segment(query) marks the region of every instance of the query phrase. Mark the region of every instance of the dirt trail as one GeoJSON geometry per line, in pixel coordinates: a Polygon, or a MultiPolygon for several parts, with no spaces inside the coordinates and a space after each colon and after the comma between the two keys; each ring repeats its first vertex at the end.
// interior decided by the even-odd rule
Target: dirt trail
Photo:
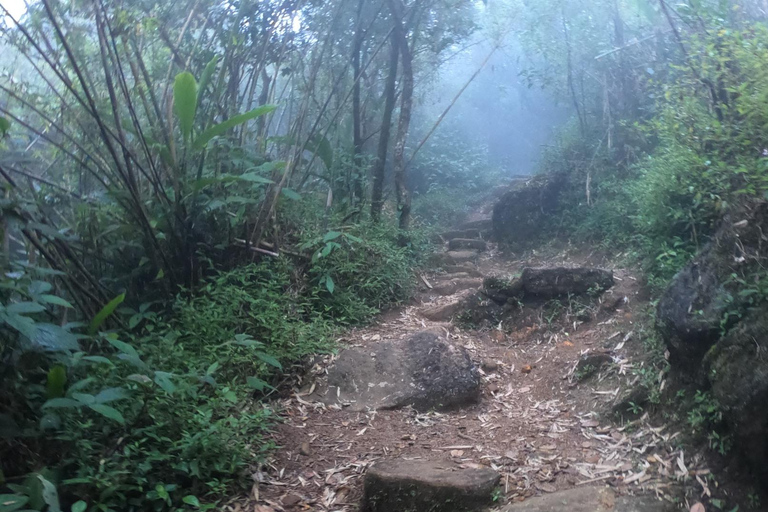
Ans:
{"type": "Polygon", "coordinates": [[[364,473],[371,464],[382,459],[400,458],[450,461],[458,467],[490,467],[501,474],[501,490],[496,494],[498,508],[564,489],[610,485],[617,496],[649,493],[659,497],[660,506],[678,493],[676,481],[682,476],[705,475],[701,462],[673,447],[679,434],[661,425],[651,425],[646,416],[621,424],[610,420],[611,408],[637,385],[642,344],[634,318],[646,305],[637,276],[594,253],[568,248],[532,254],[520,260],[508,260],[489,242],[488,249],[462,265],[472,271],[447,273],[439,269],[424,275],[414,303],[385,314],[371,326],[350,331],[338,341],[341,346],[369,346],[425,330],[437,331],[446,342],[467,348],[481,375],[484,387],[480,403],[454,411],[419,413],[411,409],[352,412],[340,405],[324,405],[311,398],[313,378],[321,378],[333,359],[330,355],[317,362],[303,384],[280,404],[284,421],[274,433],[274,440],[280,447],[269,464],[254,473],[253,495],[232,505],[233,510],[309,510],[358,511],[364,473]],[[525,267],[588,266],[613,269],[616,283],[598,302],[587,306],[565,302],[559,308],[535,307],[512,325],[501,324],[482,330],[462,329],[451,323],[426,320],[422,313],[432,307],[453,302],[473,290],[461,290],[447,296],[435,292],[446,282],[482,276],[512,277],[525,267]],[[603,366],[577,368],[580,358],[597,353],[603,366]],[[595,375],[581,379],[593,369],[595,375]]]}

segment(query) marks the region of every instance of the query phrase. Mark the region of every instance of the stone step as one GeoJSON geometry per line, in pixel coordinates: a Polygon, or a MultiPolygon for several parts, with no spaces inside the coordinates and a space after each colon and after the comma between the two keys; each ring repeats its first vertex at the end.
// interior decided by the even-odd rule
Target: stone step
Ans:
{"type": "Polygon", "coordinates": [[[448,281],[442,281],[433,285],[432,292],[442,296],[449,296],[461,291],[473,288],[479,288],[483,283],[483,279],[473,278],[457,279],[455,278],[448,281]]]}
{"type": "Polygon", "coordinates": [[[493,222],[491,218],[486,219],[482,219],[473,221],[466,222],[462,224],[458,227],[459,230],[463,230],[476,229],[482,231],[489,231],[493,229],[493,222]]]}
{"type": "Polygon", "coordinates": [[[442,267],[444,271],[450,274],[467,274],[471,277],[477,277],[481,278],[485,276],[478,270],[469,266],[461,265],[447,265],[442,267]]]}
{"type": "Polygon", "coordinates": [[[444,240],[451,240],[457,238],[481,238],[482,234],[481,230],[477,229],[466,229],[464,230],[455,230],[446,232],[441,235],[444,240]]]}
{"type": "Polygon", "coordinates": [[[438,306],[434,306],[423,309],[419,312],[421,316],[429,320],[437,322],[449,322],[453,317],[461,312],[463,308],[463,305],[461,301],[458,301],[438,306]]]}
{"type": "Polygon", "coordinates": [[[468,249],[483,251],[487,251],[487,244],[484,240],[478,239],[456,238],[449,241],[449,251],[468,249]]]}
{"type": "Polygon", "coordinates": [[[454,264],[458,264],[462,263],[475,261],[479,255],[478,251],[466,250],[460,251],[449,251],[445,253],[446,259],[454,264]]]}
{"type": "Polygon", "coordinates": [[[500,475],[489,468],[461,468],[451,461],[436,461],[392,459],[378,462],[367,470],[364,480],[364,494],[361,508],[363,512],[403,512],[407,511],[442,512],[466,512],[479,510],[493,503],[493,493],[500,480],[500,475]]]}
{"type": "Polygon", "coordinates": [[[530,499],[518,504],[514,504],[503,509],[504,512],[663,512],[676,510],[671,507],[667,508],[663,502],[651,496],[617,496],[615,492],[609,488],[585,487],[578,487],[530,499]]]}

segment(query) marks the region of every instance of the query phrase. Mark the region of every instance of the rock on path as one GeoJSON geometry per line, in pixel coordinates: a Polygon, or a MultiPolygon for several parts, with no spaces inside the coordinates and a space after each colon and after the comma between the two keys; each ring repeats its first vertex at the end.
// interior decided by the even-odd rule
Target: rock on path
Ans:
{"type": "Polygon", "coordinates": [[[477,402],[480,395],[480,377],[465,349],[445,342],[434,333],[425,331],[396,342],[384,341],[372,346],[344,349],[328,372],[327,384],[321,387],[318,398],[329,404],[338,403],[349,406],[351,410],[384,409],[394,409],[409,406],[421,411],[433,409],[445,410],[477,402]]]}
{"type": "Polygon", "coordinates": [[[363,512],[464,512],[482,509],[493,502],[493,493],[500,480],[499,474],[488,468],[461,468],[450,461],[397,460],[386,460],[374,464],[366,473],[364,484],[363,512]]]}
{"type": "Polygon", "coordinates": [[[618,496],[609,488],[580,487],[550,494],[528,500],[505,508],[503,512],[663,512],[667,510],[663,503],[653,497],[618,496]]]}

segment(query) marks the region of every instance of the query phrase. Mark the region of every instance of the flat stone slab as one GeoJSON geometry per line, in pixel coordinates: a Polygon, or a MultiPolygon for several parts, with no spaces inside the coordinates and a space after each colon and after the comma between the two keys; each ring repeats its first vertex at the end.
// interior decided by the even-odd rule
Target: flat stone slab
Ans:
{"type": "Polygon", "coordinates": [[[444,253],[449,260],[454,264],[458,264],[466,262],[473,261],[478,257],[479,253],[473,250],[462,250],[460,251],[451,251],[444,253]]]}
{"type": "Polygon", "coordinates": [[[437,322],[448,322],[457,314],[463,310],[463,305],[462,301],[458,301],[440,306],[429,307],[420,311],[421,316],[429,320],[437,322]]]}
{"type": "Polygon", "coordinates": [[[579,487],[572,489],[558,492],[527,500],[521,503],[515,504],[503,509],[504,512],[666,512],[674,509],[666,508],[666,504],[652,496],[618,496],[609,488],[579,487]]]}
{"type": "Polygon", "coordinates": [[[473,278],[454,278],[454,279],[438,282],[433,287],[432,292],[442,296],[448,296],[453,295],[460,291],[475,288],[479,288],[483,283],[483,279],[473,278]]]}
{"type": "Polygon", "coordinates": [[[370,346],[344,349],[328,371],[327,381],[320,385],[315,397],[329,404],[343,404],[356,411],[372,409],[393,409],[410,406],[420,411],[436,409],[441,410],[451,409],[478,402],[480,395],[480,377],[465,349],[445,342],[434,332],[424,331],[398,341],[383,341],[370,346]]]}
{"type": "Polygon", "coordinates": [[[555,267],[551,268],[529,268],[524,269],[520,278],[526,294],[546,298],[552,298],[571,294],[578,295],[590,293],[600,294],[614,285],[613,272],[603,269],[582,267],[578,268],[555,267]]]}
{"type": "Polygon", "coordinates": [[[450,240],[448,246],[450,251],[467,249],[481,251],[487,251],[487,245],[486,241],[480,239],[462,238],[456,238],[450,240]]]}
{"type": "Polygon", "coordinates": [[[441,235],[444,240],[450,240],[456,238],[479,238],[481,235],[481,231],[478,229],[467,229],[463,230],[458,230],[450,231],[446,232],[441,235]]]}
{"type": "Polygon", "coordinates": [[[467,512],[481,509],[492,503],[492,494],[499,482],[500,474],[488,468],[461,468],[451,461],[431,461],[394,459],[378,462],[368,469],[364,481],[363,512],[467,512]]]}

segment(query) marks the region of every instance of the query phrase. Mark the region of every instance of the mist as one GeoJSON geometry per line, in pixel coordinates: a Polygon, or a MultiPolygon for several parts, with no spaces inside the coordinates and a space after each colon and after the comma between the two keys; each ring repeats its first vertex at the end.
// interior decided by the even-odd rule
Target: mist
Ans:
{"type": "Polygon", "coordinates": [[[421,128],[414,138],[420,141],[471,78],[483,64],[490,52],[494,53],[477,76],[456,101],[433,135],[459,136],[474,145],[486,148],[489,166],[502,168],[509,175],[528,174],[535,173],[543,148],[553,142],[558,132],[572,115],[572,109],[557,99],[553,93],[535,84],[529,84],[524,72],[537,64],[524,53],[516,37],[510,34],[494,52],[495,43],[489,41],[486,31],[481,31],[455,51],[438,70],[434,82],[420,98],[421,102],[415,113],[416,125],[421,128]]]}

